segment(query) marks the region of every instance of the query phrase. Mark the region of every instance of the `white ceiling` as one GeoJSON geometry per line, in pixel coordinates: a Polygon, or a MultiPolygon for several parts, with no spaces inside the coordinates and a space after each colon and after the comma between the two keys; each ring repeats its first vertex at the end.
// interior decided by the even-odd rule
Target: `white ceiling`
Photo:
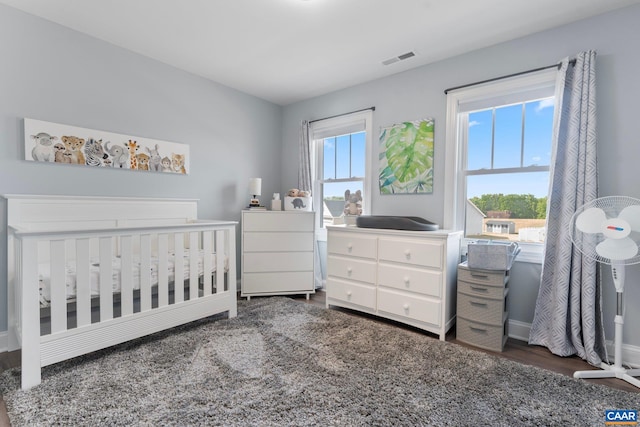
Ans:
{"type": "Polygon", "coordinates": [[[635,3],[640,0],[0,0],[0,2],[225,85],[281,105],[285,105],[505,41],[537,32],[635,3]],[[411,51],[417,56],[385,66],[381,62],[411,51]]]}

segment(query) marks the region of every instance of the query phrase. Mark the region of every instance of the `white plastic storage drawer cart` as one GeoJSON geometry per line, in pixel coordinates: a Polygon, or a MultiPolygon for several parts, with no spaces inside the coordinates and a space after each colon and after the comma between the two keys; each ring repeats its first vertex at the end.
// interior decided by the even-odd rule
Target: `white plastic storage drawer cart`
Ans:
{"type": "Polygon", "coordinates": [[[462,342],[493,351],[502,351],[508,337],[508,317],[507,304],[509,273],[508,269],[498,270],[471,269],[465,261],[458,266],[457,314],[456,339],[462,342]]]}

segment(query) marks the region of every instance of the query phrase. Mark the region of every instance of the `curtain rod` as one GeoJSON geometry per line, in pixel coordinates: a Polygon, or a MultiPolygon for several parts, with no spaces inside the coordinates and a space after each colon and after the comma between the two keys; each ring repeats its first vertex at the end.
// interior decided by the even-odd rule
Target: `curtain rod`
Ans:
{"type": "MultiPolygon", "coordinates": [[[[560,68],[561,62],[556,64],[550,65],[529,70],[515,73],[485,80],[467,84],[445,89],[444,92],[446,95],[450,91],[482,84],[522,75],[526,74],[540,71],[552,68],[560,68]]],[[[568,62],[572,65],[575,65],[576,60],[573,59],[568,62]]]]}
{"type": "Polygon", "coordinates": [[[342,116],[356,113],[364,111],[369,110],[375,111],[375,105],[371,107],[362,109],[349,112],[331,116],[319,119],[312,120],[308,122],[310,124],[319,121],[325,120],[342,116]]]}

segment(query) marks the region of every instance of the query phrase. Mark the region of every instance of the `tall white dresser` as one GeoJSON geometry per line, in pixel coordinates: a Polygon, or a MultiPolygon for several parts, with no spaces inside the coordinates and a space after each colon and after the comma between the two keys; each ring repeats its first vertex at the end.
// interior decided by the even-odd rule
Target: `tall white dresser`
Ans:
{"type": "Polygon", "coordinates": [[[445,335],[455,322],[457,266],[459,262],[461,231],[411,231],[363,228],[348,226],[328,226],[326,306],[340,306],[372,314],[414,326],[438,335],[441,341],[445,339],[445,335]]]}
{"type": "Polygon", "coordinates": [[[249,298],[253,296],[296,294],[306,294],[308,300],[310,294],[315,292],[314,279],[315,238],[315,212],[246,210],[242,214],[241,296],[249,298]]]}

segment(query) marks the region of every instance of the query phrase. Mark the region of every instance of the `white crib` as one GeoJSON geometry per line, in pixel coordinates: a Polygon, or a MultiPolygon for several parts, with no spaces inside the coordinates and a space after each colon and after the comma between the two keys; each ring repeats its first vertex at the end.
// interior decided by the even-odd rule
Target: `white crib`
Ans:
{"type": "Polygon", "coordinates": [[[5,195],[7,202],[8,266],[8,345],[10,351],[21,349],[23,390],[41,383],[41,367],[212,315],[228,311],[229,318],[237,316],[235,231],[236,221],[197,220],[197,201],[181,199],[145,199],[101,197],[5,195]]]}

